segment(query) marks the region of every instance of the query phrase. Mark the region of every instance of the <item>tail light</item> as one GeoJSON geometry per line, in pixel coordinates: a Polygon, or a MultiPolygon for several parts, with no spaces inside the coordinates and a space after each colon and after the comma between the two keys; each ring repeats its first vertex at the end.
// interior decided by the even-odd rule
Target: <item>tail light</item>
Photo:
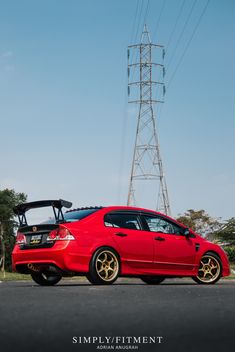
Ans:
{"type": "Polygon", "coordinates": [[[67,230],[69,229],[63,228],[61,226],[61,228],[54,230],[51,231],[47,237],[47,241],[65,240],[67,241],[70,240],[75,240],[74,236],[67,230]]]}
{"type": "Polygon", "coordinates": [[[25,244],[26,242],[26,238],[24,234],[20,232],[17,232],[16,240],[16,244],[25,244]]]}

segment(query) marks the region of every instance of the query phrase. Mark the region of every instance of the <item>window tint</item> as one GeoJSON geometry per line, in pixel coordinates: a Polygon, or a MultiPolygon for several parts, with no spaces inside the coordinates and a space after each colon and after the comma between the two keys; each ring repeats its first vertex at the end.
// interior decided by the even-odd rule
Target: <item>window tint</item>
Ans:
{"type": "MultiPolygon", "coordinates": [[[[99,210],[100,209],[81,209],[79,210],[69,211],[65,213],[64,212],[64,216],[65,222],[72,222],[80,220],[99,210]]],[[[41,223],[45,224],[54,224],[56,223],[55,219],[49,219],[41,223]]]]}
{"type": "Polygon", "coordinates": [[[67,221],[72,222],[80,220],[99,210],[100,209],[82,209],[74,211],[69,211],[64,214],[64,219],[67,221]]]}
{"type": "Polygon", "coordinates": [[[145,221],[146,221],[150,231],[154,232],[158,232],[168,234],[178,234],[178,235],[182,234],[181,228],[175,224],[167,220],[160,217],[150,216],[146,216],[148,215],[144,216],[145,221]]]}
{"type": "Polygon", "coordinates": [[[138,219],[138,215],[134,214],[120,213],[110,213],[105,215],[104,220],[105,226],[111,227],[122,228],[132,229],[136,230],[140,230],[140,224],[138,219]]]}

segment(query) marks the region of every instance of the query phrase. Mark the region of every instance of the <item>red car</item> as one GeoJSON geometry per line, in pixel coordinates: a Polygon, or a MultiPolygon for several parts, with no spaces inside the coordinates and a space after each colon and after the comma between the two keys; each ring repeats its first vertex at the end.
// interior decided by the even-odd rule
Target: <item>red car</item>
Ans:
{"type": "Polygon", "coordinates": [[[133,207],[122,206],[94,207],[80,208],[62,212],[63,207],[71,208],[72,203],[62,200],[47,200],[21,204],[14,209],[15,213],[19,218],[20,226],[17,234],[16,243],[12,255],[13,267],[16,272],[30,274],[36,283],[42,285],[53,285],[59,282],[63,276],[85,275],[92,284],[111,284],[120,276],[138,277],[148,284],[160,284],[165,278],[174,277],[190,277],[199,284],[214,284],[223,276],[228,276],[230,272],[229,263],[225,252],[217,245],[207,241],[183,225],[163,214],[150,210],[133,207]],[[29,209],[43,207],[52,206],[56,219],[32,226],[28,226],[25,214],[29,209]]]}

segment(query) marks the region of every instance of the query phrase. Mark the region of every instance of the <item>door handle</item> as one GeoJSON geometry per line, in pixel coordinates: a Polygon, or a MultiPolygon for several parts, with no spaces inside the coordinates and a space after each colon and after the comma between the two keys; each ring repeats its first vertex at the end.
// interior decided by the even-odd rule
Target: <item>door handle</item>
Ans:
{"type": "Polygon", "coordinates": [[[163,241],[165,241],[165,238],[161,237],[155,237],[154,240],[163,241]]]}
{"type": "Polygon", "coordinates": [[[115,235],[120,237],[124,237],[129,236],[127,234],[123,233],[119,232],[121,233],[115,233],[115,235]]]}

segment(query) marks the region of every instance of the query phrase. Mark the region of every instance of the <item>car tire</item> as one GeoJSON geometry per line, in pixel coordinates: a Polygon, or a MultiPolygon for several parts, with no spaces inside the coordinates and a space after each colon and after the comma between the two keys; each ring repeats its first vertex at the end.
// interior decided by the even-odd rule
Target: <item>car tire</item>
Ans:
{"type": "Polygon", "coordinates": [[[144,276],[140,278],[142,279],[141,280],[147,284],[155,285],[159,284],[165,280],[165,277],[159,276],[144,276]]]}
{"type": "Polygon", "coordinates": [[[93,284],[98,285],[105,285],[112,284],[118,277],[120,269],[120,264],[119,255],[112,249],[108,247],[102,247],[97,250],[92,257],[90,264],[89,272],[86,276],[89,281],[93,284]]]}
{"type": "Polygon", "coordinates": [[[222,274],[222,264],[220,259],[219,256],[212,252],[206,252],[202,257],[200,261],[198,273],[198,275],[191,278],[199,284],[215,284],[220,278],[222,274]]]}
{"type": "Polygon", "coordinates": [[[61,275],[49,272],[42,272],[38,273],[31,273],[31,276],[34,281],[39,285],[44,286],[52,286],[58,283],[62,278],[62,276],[61,275]]]}

